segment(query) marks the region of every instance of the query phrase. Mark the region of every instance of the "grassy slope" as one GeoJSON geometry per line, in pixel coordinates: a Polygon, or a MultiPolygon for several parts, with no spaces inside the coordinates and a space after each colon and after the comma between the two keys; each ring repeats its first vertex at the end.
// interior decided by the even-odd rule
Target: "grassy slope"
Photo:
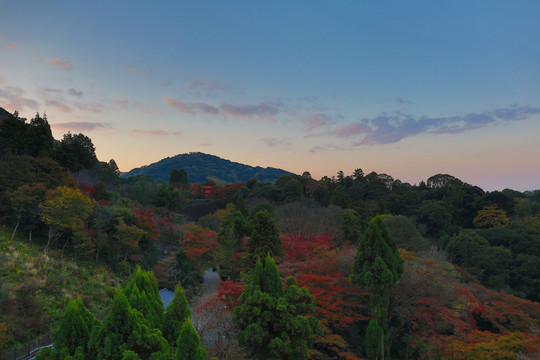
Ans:
{"type": "Polygon", "coordinates": [[[122,281],[118,276],[112,273],[104,266],[99,266],[92,262],[75,261],[67,256],[61,259],[60,255],[52,251],[47,255],[43,254],[43,246],[16,239],[11,241],[11,234],[3,229],[0,233],[0,322],[6,325],[9,339],[3,347],[8,347],[28,340],[55,328],[69,299],[81,297],[86,306],[97,316],[105,311],[112,301],[111,296],[115,287],[122,281]]]}

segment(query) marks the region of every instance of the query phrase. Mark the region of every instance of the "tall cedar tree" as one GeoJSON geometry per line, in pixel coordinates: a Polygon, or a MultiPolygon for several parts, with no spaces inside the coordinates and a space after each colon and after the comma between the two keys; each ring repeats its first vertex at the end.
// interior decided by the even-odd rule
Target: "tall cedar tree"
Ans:
{"type": "Polygon", "coordinates": [[[179,331],[179,335],[177,339],[177,350],[175,360],[207,360],[207,349],[203,345],[193,325],[190,317],[188,317],[181,327],[179,331]]]}
{"type": "Polygon", "coordinates": [[[86,351],[88,351],[88,344],[92,330],[99,322],[94,316],[83,304],[81,298],[77,298],[77,300],[70,300],[65,310],[61,323],[54,333],[53,338],[54,347],[55,351],[62,351],[66,349],[68,355],[74,355],[77,347],[81,347],[86,351]]]}
{"type": "Polygon", "coordinates": [[[164,318],[162,331],[164,336],[169,342],[169,344],[172,344],[178,339],[179,333],[183,323],[189,318],[191,317],[191,312],[183,288],[180,284],[177,284],[175,290],[173,299],[167,307],[164,318]]]}
{"type": "Polygon", "coordinates": [[[256,359],[308,359],[308,349],[313,345],[313,335],[320,332],[318,319],[314,317],[305,317],[315,311],[314,298],[306,288],[298,288],[293,278],[287,279],[287,289],[283,288],[282,282],[273,258],[267,255],[264,266],[258,258],[250,280],[240,297],[239,304],[234,311],[233,320],[240,330],[239,337],[240,344],[250,351],[256,359]]]}
{"type": "MultiPolygon", "coordinates": [[[[371,220],[365,232],[358,245],[358,250],[353,263],[352,274],[350,277],[351,282],[369,289],[371,293],[370,299],[373,312],[373,316],[376,316],[379,326],[382,328],[385,339],[384,343],[387,344],[388,318],[388,312],[390,291],[397,283],[403,274],[404,269],[403,264],[403,260],[398,252],[396,242],[390,235],[386,226],[383,221],[381,216],[377,216],[371,220]]],[[[366,342],[374,340],[372,336],[366,336],[366,342]]],[[[373,347],[373,343],[366,343],[367,348],[373,347]]],[[[388,346],[385,346],[387,351],[380,351],[384,353],[388,351],[388,346]]]]}
{"type": "Polygon", "coordinates": [[[162,336],[160,330],[152,327],[139,311],[131,307],[122,289],[118,288],[116,292],[111,310],[100,325],[95,327],[91,335],[88,355],[88,359],[93,360],[119,360],[123,358],[124,353],[128,350],[135,352],[141,359],[149,359],[153,353],[167,353],[169,349],[167,341],[162,336]]]}
{"type": "Polygon", "coordinates": [[[151,271],[143,271],[138,265],[135,272],[131,278],[124,291],[131,307],[141,312],[143,316],[147,319],[153,328],[161,328],[163,321],[163,303],[159,294],[159,291],[156,279],[151,271]]]}
{"type": "Polygon", "coordinates": [[[264,259],[268,253],[273,257],[283,256],[282,243],[277,226],[275,224],[271,214],[266,211],[261,211],[256,213],[252,221],[253,227],[253,231],[248,243],[248,252],[254,264],[256,258],[264,259]]]}

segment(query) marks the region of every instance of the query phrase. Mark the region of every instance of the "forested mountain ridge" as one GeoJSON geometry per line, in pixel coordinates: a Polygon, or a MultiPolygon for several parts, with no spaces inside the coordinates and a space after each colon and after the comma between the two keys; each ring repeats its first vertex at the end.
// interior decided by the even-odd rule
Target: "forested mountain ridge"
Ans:
{"type": "Polygon", "coordinates": [[[170,169],[182,169],[186,171],[188,175],[189,182],[194,183],[203,183],[211,179],[215,179],[220,180],[226,183],[234,183],[247,182],[250,178],[255,178],[260,181],[264,181],[272,182],[281,176],[290,173],[284,170],[269,167],[265,168],[246,165],[221,158],[217,156],[206,154],[199,152],[193,152],[185,154],[181,154],[163,159],[155,163],[134,169],[121,175],[127,177],[135,175],[150,175],[154,180],[161,181],[169,181],[170,169]]]}

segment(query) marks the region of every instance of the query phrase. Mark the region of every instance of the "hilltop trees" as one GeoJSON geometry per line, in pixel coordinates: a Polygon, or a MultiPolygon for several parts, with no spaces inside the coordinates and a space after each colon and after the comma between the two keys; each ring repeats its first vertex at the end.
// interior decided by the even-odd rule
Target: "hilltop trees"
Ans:
{"type": "Polygon", "coordinates": [[[98,162],[95,153],[95,148],[90,138],[80,133],[75,135],[68,132],[63,138],[57,151],[56,158],[63,167],[78,175],[81,170],[90,168],[98,162]]]}

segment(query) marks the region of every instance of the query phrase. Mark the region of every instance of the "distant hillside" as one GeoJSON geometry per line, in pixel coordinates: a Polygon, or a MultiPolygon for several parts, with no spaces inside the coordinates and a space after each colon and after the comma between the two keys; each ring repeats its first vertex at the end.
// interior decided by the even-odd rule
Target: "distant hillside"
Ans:
{"type": "Polygon", "coordinates": [[[246,182],[252,178],[256,178],[260,181],[267,181],[272,182],[281,176],[290,173],[281,169],[271,168],[253,167],[246,165],[219,158],[219,157],[198,152],[186,154],[181,154],[163,159],[158,162],[149,165],[134,169],[121,175],[125,177],[136,175],[150,175],[154,180],[165,181],[169,181],[170,169],[183,169],[187,172],[190,183],[203,183],[211,178],[218,179],[227,183],[233,183],[246,182]]]}

